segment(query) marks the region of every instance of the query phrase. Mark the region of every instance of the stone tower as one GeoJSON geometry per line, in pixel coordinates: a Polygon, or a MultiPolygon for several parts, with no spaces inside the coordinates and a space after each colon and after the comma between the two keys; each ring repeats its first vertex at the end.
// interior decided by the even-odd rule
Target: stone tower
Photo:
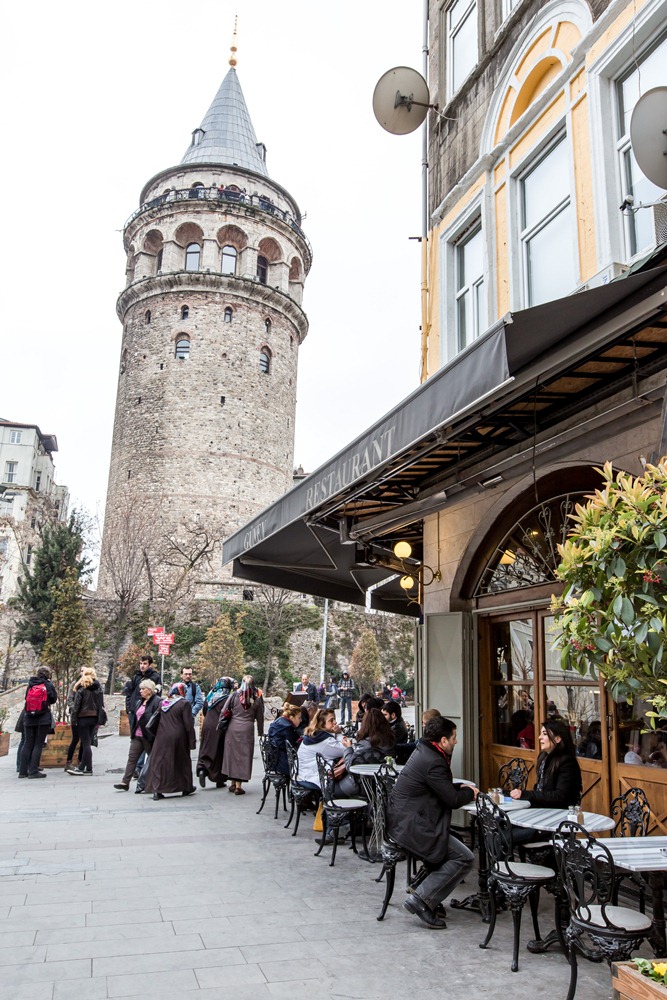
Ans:
{"type": "Polygon", "coordinates": [[[116,304],[123,331],[99,584],[99,595],[113,599],[132,584],[147,598],[179,589],[189,563],[194,566],[197,596],[219,596],[229,586],[229,573],[221,569],[220,542],[291,486],[298,350],[309,326],[301,306],[304,282],[311,264],[311,248],[301,226],[299,207],[288,192],[268,176],[265,146],[257,141],[237,75],[232,47],[231,67],[179,165],[162,171],[144,185],[138,206],[124,228],[128,281],[116,304]]]}

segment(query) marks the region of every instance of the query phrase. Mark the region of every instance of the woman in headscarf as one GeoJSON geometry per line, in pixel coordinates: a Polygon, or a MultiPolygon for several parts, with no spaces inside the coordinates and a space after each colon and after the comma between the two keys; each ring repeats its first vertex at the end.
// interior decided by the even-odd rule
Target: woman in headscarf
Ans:
{"type": "Polygon", "coordinates": [[[239,690],[232,693],[224,707],[221,717],[230,719],[226,730],[222,771],[232,780],[228,790],[238,795],[246,794],[241,784],[248,781],[251,777],[254,746],[254,731],[256,722],[259,737],[263,735],[264,723],[264,705],[261,691],[255,687],[252,675],[245,675],[239,690]]]}
{"type": "Polygon", "coordinates": [[[205,716],[201,732],[199,751],[196,770],[200,786],[204,788],[206,784],[206,778],[215,783],[217,788],[225,787],[226,777],[222,769],[225,738],[225,732],[217,729],[221,712],[233,688],[233,679],[221,676],[207,695],[204,705],[205,716]]]}
{"type": "Polygon", "coordinates": [[[171,686],[168,698],[162,701],[155,737],[153,744],[145,787],[145,792],[153,792],[153,799],[162,799],[167,794],[180,793],[185,796],[193,793],[195,789],[192,779],[192,765],[190,753],[196,747],[196,741],[191,704],[185,700],[185,686],[182,682],[171,686]]]}
{"type": "Polygon", "coordinates": [[[154,736],[146,725],[153,715],[160,710],[160,698],[157,692],[156,684],[150,679],[144,679],[139,686],[140,702],[136,709],[130,716],[130,744],[127,763],[123,777],[119,783],[114,784],[115,790],[128,791],[130,786],[130,782],[140,757],[143,753],[150,755],[154,736]]]}

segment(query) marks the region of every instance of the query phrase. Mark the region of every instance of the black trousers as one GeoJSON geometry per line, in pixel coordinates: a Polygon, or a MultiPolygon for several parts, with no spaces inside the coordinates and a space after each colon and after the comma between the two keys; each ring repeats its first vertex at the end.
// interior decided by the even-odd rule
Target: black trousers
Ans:
{"type": "Polygon", "coordinates": [[[36,726],[32,725],[25,725],[24,729],[25,743],[23,749],[20,765],[19,773],[24,776],[29,775],[34,775],[38,773],[41,755],[45,740],[51,727],[49,724],[36,726]]]}
{"type": "Polygon", "coordinates": [[[79,716],[77,720],[77,725],[79,736],[81,743],[81,750],[80,769],[87,771],[92,771],[92,753],[91,742],[94,729],[98,725],[97,716],[79,716]]]}

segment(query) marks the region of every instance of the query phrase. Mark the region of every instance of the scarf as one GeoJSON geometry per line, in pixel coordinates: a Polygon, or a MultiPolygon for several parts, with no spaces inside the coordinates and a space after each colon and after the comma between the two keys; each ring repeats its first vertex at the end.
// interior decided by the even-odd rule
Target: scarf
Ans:
{"type": "Polygon", "coordinates": [[[245,710],[247,710],[254,702],[258,692],[254,685],[248,684],[244,680],[239,691],[239,700],[245,710]]]}

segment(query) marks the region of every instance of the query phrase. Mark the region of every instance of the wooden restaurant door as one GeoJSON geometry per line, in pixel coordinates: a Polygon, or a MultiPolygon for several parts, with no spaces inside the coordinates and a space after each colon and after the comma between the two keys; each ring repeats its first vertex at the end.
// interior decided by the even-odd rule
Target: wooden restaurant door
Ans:
{"type": "Polygon", "coordinates": [[[582,678],[574,671],[562,671],[560,664],[560,651],[553,646],[553,618],[547,607],[479,617],[480,747],[481,780],[483,789],[496,786],[499,767],[514,756],[520,756],[529,764],[529,788],[535,783],[534,769],[539,749],[537,738],[542,720],[558,717],[570,724],[582,772],[584,808],[589,811],[608,814],[610,802],[610,748],[608,743],[606,696],[601,683],[582,678]]]}

